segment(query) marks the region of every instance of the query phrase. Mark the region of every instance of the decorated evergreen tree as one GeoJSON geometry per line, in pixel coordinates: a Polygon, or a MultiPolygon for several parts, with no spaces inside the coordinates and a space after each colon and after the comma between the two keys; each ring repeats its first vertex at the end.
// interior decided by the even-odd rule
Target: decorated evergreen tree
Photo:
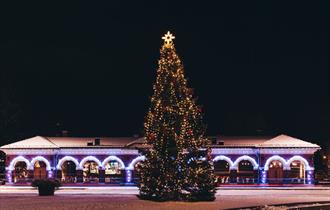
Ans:
{"type": "Polygon", "coordinates": [[[153,87],[154,93],[151,99],[151,106],[147,114],[144,126],[146,143],[150,148],[146,154],[146,159],[138,168],[140,176],[140,181],[138,186],[140,191],[140,197],[144,199],[161,200],[214,200],[215,189],[214,182],[213,166],[209,155],[209,151],[206,147],[206,139],[204,138],[205,126],[202,121],[202,108],[196,105],[192,89],[187,87],[187,81],[184,76],[184,70],[183,65],[176,53],[173,42],[174,36],[169,32],[162,37],[165,41],[160,51],[159,67],[157,71],[157,76],[156,81],[153,87]]]}

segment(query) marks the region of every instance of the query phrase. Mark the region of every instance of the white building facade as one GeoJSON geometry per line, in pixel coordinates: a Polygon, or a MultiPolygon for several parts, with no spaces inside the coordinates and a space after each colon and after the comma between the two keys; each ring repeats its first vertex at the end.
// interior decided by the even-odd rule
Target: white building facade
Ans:
{"type": "MultiPolygon", "coordinates": [[[[6,153],[6,184],[26,184],[35,179],[57,178],[65,185],[80,184],[102,184],[123,185],[136,184],[138,177],[135,170],[136,166],[145,159],[141,152],[146,149],[143,138],[118,138],[100,137],[96,138],[50,137],[37,136],[0,147],[2,151],[6,153]]],[[[320,149],[318,145],[285,135],[280,135],[275,137],[221,137],[213,140],[209,145],[217,179],[217,183],[223,185],[232,184],[314,184],[314,171],[313,156],[316,151],[320,149]]]]}

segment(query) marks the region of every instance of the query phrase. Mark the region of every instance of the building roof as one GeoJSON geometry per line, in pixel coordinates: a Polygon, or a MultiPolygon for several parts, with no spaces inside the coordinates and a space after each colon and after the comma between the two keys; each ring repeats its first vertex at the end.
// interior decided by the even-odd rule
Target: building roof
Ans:
{"type": "Polygon", "coordinates": [[[270,139],[270,137],[264,136],[224,136],[219,138],[220,142],[223,142],[223,146],[232,147],[248,147],[255,146],[264,142],[270,139]]]}
{"type": "Polygon", "coordinates": [[[68,148],[77,147],[91,147],[86,144],[90,142],[92,143],[96,140],[94,139],[100,139],[100,145],[96,145],[94,146],[105,147],[123,147],[128,144],[137,139],[138,138],[130,137],[46,137],[47,139],[56,145],[61,148],[70,147],[68,148]]]}
{"type": "Polygon", "coordinates": [[[16,142],[0,147],[2,149],[12,149],[23,148],[21,149],[28,148],[45,148],[54,149],[59,148],[57,145],[50,141],[46,138],[41,136],[37,136],[30,138],[16,142]]]}
{"type": "Polygon", "coordinates": [[[292,137],[282,134],[260,144],[259,147],[283,147],[308,148],[319,148],[319,145],[308,142],[292,137]]]}
{"type": "Polygon", "coordinates": [[[129,137],[47,137],[37,136],[24,140],[20,141],[0,147],[2,149],[15,149],[36,148],[34,149],[42,148],[46,149],[71,148],[96,147],[112,147],[116,148],[125,147],[133,147],[143,143],[143,138],[129,137]],[[100,145],[94,145],[95,139],[100,139],[100,145]],[[93,143],[90,147],[88,143],[93,143]]]}
{"type": "Polygon", "coordinates": [[[213,144],[212,146],[219,147],[245,147],[268,148],[320,148],[318,145],[292,137],[282,134],[275,137],[265,136],[230,136],[232,137],[225,136],[221,137],[221,135],[217,140],[217,144],[213,144]]]}
{"type": "MultiPolygon", "coordinates": [[[[36,136],[31,138],[20,141],[0,147],[2,149],[29,149],[27,148],[35,149],[48,149],[71,148],[85,148],[89,147],[93,148],[97,147],[104,148],[136,148],[145,147],[144,142],[144,138],[128,137],[48,137],[36,136]],[[94,143],[95,139],[100,139],[100,145],[95,145],[94,143]],[[88,143],[92,143],[92,145],[88,145],[88,143]]],[[[242,147],[271,148],[320,148],[318,145],[285,135],[282,134],[273,138],[271,137],[262,137],[258,136],[254,137],[242,136],[233,136],[229,137],[227,136],[221,137],[216,141],[219,143],[210,145],[212,147],[242,147]]]]}

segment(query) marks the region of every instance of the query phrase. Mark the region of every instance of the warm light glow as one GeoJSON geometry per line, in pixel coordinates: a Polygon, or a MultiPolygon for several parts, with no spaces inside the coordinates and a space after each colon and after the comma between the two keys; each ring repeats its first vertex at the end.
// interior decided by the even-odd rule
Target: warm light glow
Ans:
{"type": "Polygon", "coordinates": [[[300,156],[297,155],[292,157],[286,162],[286,166],[290,171],[290,166],[293,161],[299,161],[304,164],[304,165],[306,168],[306,170],[314,170],[314,168],[310,167],[308,161],[304,158],[300,156]]]}
{"type": "Polygon", "coordinates": [[[41,156],[36,156],[38,157],[34,157],[31,161],[30,166],[30,170],[33,170],[34,166],[36,162],[36,161],[40,161],[45,163],[46,165],[46,169],[47,171],[51,170],[51,167],[49,161],[45,158],[41,156]]]}
{"type": "MultiPolygon", "coordinates": [[[[201,107],[197,105],[192,89],[188,85],[184,73],[184,67],[179,57],[176,52],[173,42],[174,36],[169,32],[162,37],[164,44],[160,50],[156,80],[153,86],[153,93],[149,110],[146,115],[144,125],[145,143],[152,148],[146,154],[146,160],[140,163],[136,173],[139,177],[139,183],[140,194],[155,197],[159,196],[163,198],[167,196],[171,199],[175,196],[179,195],[184,189],[193,188],[198,185],[198,190],[209,196],[213,196],[215,191],[213,167],[211,161],[208,161],[211,155],[211,151],[205,151],[206,145],[206,138],[204,138],[205,128],[203,121],[203,111],[201,107]],[[200,177],[204,177],[205,182],[201,183],[200,177]],[[157,173],[151,173],[148,171],[157,171],[157,173]],[[181,176],[176,175],[180,172],[181,176]]],[[[133,160],[128,169],[134,169],[133,160]]]]}
{"type": "MultiPolygon", "coordinates": [[[[279,161],[285,166],[286,164],[286,160],[283,158],[277,155],[273,155],[275,156],[270,156],[272,157],[268,158],[264,166],[264,170],[266,171],[270,169],[269,168],[270,164],[274,161],[279,161]]],[[[287,170],[287,168],[286,167],[282,168],[285,170],[287,170]]]]}
{"type": "Polygon", "coordinates": [[[289,170],[291,169],[290,166],[293,161],[300,161],[306,167],[305,170],[314,170],[314,168],[309,166],[309,165],[308,161],[304,158],[298,155],[292,157],[288,160],[287,161],[283,158],[277,155],[275,155],[267,159],[266,164],[265,162],[264,168],[266,171],[268,170],[271,163],[276,160],[281,162],[283,165],[283,169],[285,170],[289,170]]]}
{"type": "Polygon", "coordinates": [[[167,34],[165,34],[162,38],[164,41],[165,45],[170,46],[172,44],[172,40],[175,39],[175,35],[174,37],[168,30],[167,34]]]}

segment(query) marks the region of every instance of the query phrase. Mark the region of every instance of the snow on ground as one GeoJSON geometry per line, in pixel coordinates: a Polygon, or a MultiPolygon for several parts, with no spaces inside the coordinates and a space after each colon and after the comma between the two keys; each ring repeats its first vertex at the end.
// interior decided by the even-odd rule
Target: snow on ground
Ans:
{"type": "Polygon", "coordinates": [[[197,202],[193,203],[181,202],[156,202],[140,200],[131,192],[135,188],[130,188],[121,191],[126,191],[129,193],[115,194],[106,194],[105,189],[89,190],[87,194],[84,189],[57,190],[55,196],[45,197],[38,197],[36,190],[29,190],[30,193],[24,193],[28,190],[12,193],[5,193],[0,191],[0,210],[9,210],[13,209],[18,210],[48,210],[52,209],[67,210],[82,209],[80,210],[95,209],[116,209],[120,210],[141,209],[146,210],[150,209],[155,210],[167,209],[176,210],[201,210],[222,209],[243,207],[261,205],[279,204],[299,202],[320,201],[330,201],[330,190],[264,190],[260,189],[254,190],[219,190],[217,193],[217,199],[213,202],[197,202]]]}

